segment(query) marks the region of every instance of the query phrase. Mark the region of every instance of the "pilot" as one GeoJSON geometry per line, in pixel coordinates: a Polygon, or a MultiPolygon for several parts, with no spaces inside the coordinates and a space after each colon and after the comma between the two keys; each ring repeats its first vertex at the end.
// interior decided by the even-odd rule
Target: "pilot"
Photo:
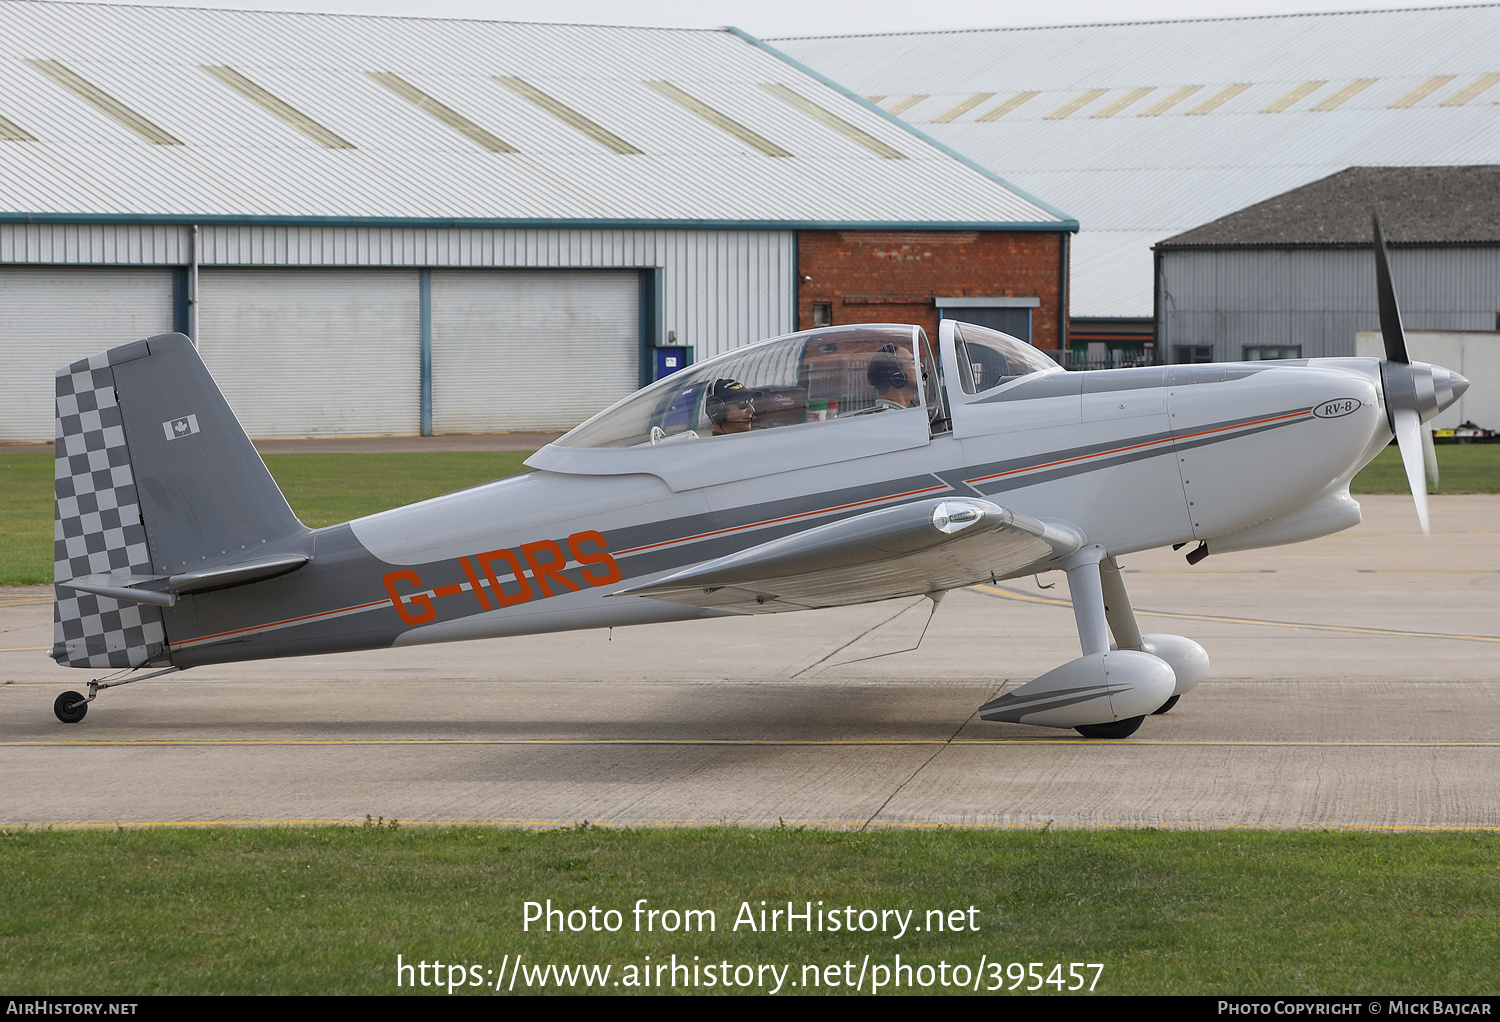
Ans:
{"type": "Polygon", "coordinates": [[[751,430],[755,411],[750,390],[740,383],[729,379],[719,379],[714,382],[705,401],[705,411],[713,425],[712,435],[722,435],[747,432],[751,430]]]}
{"type": "Polygon", "coordinates": [[[912,353],[907,349],[888,342],[870,358],[867,369],[867,380],[877,393],[876,409],[905,409],[918,405],[918,387],[920,380],[912,353]]]}

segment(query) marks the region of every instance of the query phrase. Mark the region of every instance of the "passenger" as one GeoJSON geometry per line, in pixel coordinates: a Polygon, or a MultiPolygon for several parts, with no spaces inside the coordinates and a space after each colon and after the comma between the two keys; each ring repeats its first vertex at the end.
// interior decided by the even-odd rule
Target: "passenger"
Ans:
{"type": "Polygon", "coordinates": [[[912,353],[908,349],[889,342],[871,357],[867,370],[867,380],[877,393],[877,400],[874,409],[906,409],[917,405],[919,377],[912,353]]]}
{"type": "Polygon", "coordinates": [[[713,425],[713,436],[748,432],[753,428],[754,407],[751,392],[739,382],[727,379],[719,379],[714,382],[705,401],[705,411],[713,425]]]}

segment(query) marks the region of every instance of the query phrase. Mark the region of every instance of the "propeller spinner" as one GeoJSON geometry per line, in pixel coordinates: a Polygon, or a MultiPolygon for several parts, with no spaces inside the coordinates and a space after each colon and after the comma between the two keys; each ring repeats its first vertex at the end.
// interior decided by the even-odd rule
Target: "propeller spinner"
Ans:
{"type": "Polygon", "coordinates": [[[1424,461],[1435,486],[1438,479],[1435,449],[1422,425],[1462,396],[1470,384],[1464,377],[1444,368],[1410,360],[1378,213],[1372,213],[1380,325],[1386,356],[1380,367],[1388,419],[1399,449],[1423,534],[1429,531],[1426,481],[1422,478],[1424,461]]]}

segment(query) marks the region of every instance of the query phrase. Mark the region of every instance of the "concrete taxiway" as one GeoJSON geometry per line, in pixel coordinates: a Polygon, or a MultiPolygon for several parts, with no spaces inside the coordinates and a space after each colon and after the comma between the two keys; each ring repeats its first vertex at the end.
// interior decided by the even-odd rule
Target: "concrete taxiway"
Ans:
{"type": "Polygon", "coordinates": [[[78,726],[57,723],[50,707],[59,691],[84,688],[91,674],[51,665],[50,589],[0,590],[0,826],[386,820],[531,824],[811,824],[832,826],[1305,827],[1500,829],[1500,496],[1433,497],[1433,535],[1420,535],[1409,497],[1362,497],[1366,522],[1352,531],[1298,546],[1210,557],[1194,568],[1168,550],[1125,557],[1126,580],[1145,631],[1179,632],[1204,644],[1214,662],[1209,678],[1167,715],[1149,718],[1131,740],[1094,743],[1069,732],[979,721],[979,704],[1079,654],[1063,575],[950,593],[915,652],[845,663],[914,645],[929,614],[926,599],[808,613],[583,632],[208,668],[103,693],[78,726]]]}

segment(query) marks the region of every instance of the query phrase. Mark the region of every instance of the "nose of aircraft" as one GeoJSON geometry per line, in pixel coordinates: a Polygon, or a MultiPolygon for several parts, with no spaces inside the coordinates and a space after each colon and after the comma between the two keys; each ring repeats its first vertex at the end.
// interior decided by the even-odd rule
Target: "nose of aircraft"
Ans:
{"type": "Polygon", "coordinates": [[[1461,398],[1470,385],[1468,380],[1462,375],[1442,367],[1434,366],[1432,370],[1433,383],[1439,411],[1444,410],[1461,398]]]}
{"type": "Polygon", "coordinates": [[[1381,363],[1381,373],[1387,413],[1391,416],[1392,426],[1398,411],[1407,410],[1415,414],[1420,422],[1427,422],[1457,401],[1468,389],[1469,381],[1461,375],[1443,367],[1420,362],[1398,363],[1387,360],[1381,363]]]}

